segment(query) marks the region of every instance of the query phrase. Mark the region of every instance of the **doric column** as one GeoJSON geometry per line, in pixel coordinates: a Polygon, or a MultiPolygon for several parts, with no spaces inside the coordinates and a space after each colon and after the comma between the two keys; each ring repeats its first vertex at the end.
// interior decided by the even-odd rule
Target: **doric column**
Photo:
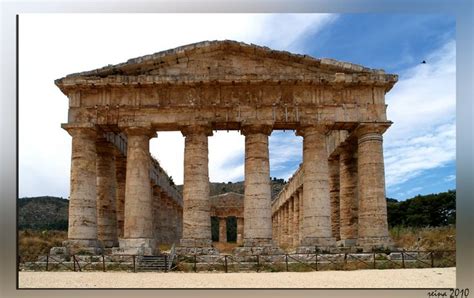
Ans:
{"type": "Polygon", "coordinates": [[[172,234],[172,242],[174,243],[178,240],[177,233],[177,226],[178,222],[177,213],[177,208],[175,203],[173,202],[171,211],[172,221],[172,230],[171,228],[172,234]]]}
{"type": "Polygon", "coordinates": [[[70,248],[74,254],[75,249],[90,249],[95,253],[98,247],[97,234],[97,220],[96,161],[96,129],[89,127],[72,127],[66,124],[62,127],[67,130],[72,137],[72,148],[70,186],[69,214],[68,235],[68,240],[64,242],[64,245],[70,248]]]}
{"type": "Polygon", "coordinates": [[[294,219],[293,221],[294,216],[294,212],[293,197],[290,197],[288,200],[288,241],[288,245],[291,246],[293,245],[293,239],[294,229],[293,231],[294,225],[293,226],[294,219]]]}
{"type": "Polygon", "coordinates": [[[276,231],[277,223],[275,214],[272,214],[272,238],[274,241],[278,241],[276,240],[277,238],[276,231]]]}
{"type": "Polygon", "coordinates": [[[332,232],[333,236],[336,240],[340,240],[340,186],[339,179],[340,181],[339,172],[339,157],[328,160],[329,164],[329,187],[330,191],[331,213],[331,220],[332,232]]]}
{"type": "Polygon", "coordinates": [[[303,238],[303,231],[302,233],[303,227],[304,210],[303,205],[303,189],[302,187],[298,189],[298,194],[297,192],[298,197],[300,214],[299,215],[299,228],[298,232],[299,236],[298,241],[299,239],[299,244],[301,245],[303,238]]]}
{"type": "Polygon", "coordinates": [[[282,206],[280,206],[277,212],[278,214],[278,220],[279,224],[278,229],[278,245],[280,245],[280,247],[283,243],[283,225],[284,227],[283,217],[282,206]]]}
{"type": "Polygon", "coordinates": [[[358,186],[359,210],[358,244],[362,246],[382,246],[389,245],[391,241],[388,234],[387,211],[385,192],[383,148],[382,143],[383,141],[382,134],[387,127],[371,124],[362,125],[357,129],[358,143],[358,186]]]}
{"type": "Polygon", "coordinates": [[[244,227],[244,246],[265,246],[272,245],[271,212],[271,196],[270,175],[268,137],[271,133],[271,126],[263,125],[247,125],[242,128],[242,134],[245,135],[245,184],[244,207],[244,216],[245,220],[244,227]]]}
{"type": "Polygon", "coordinates": [[[122,156],[116,149],[115,159],[116,177],[116,208],[117,230],[117,236],[122,239],[124,235],[124,212],[125,198],[126,164],[126,157],[122,156]]]}
{"type": "Polygon", "coordinates": [[[289,245],[289,205],[287,200],[284,204],[284,243],[285,245],[289,245]]]}
{"type": "Polygon", "coordinates": [[[183,211],[182,207],[179,207],[178,212],[178,237],[177,235],[179,242],[182,237],[183,231],[183,211]]]}
{"type": "Polygon", "coordinates": [[[357,168],[356,148],[349,145],[341,146],[340,159],[339,161],[340,167],[339,173],[340,177],[340,238],[343,242],[345,246],[355,245],[358,234],[358,204],[357,185],[358,181],[357,168]]]}
{"type": "Polygon", "coordinates": [[[162,242],[161,239],[161,224],[160,205],[161,189],[157,186],[156,185],[152,187],[153,203],[153,238],[157,240],[158,242],[162,242]]]}
{"type": "Polygon", "coordinates": [[[97,218],[98,238],[102,243],[104,247],[111,247],[118,246],[116,209],[116,181],[115,158],[115,146],[104,138],[99,138],[96,143],[97,153],[97,218]]]}
{"type": "Polygon", "coordinates": [[[128,250],[127,252],[139,254],[153,254],[156,250],[156,241],[154,241],[152,228],[153,220],[153,199],[150,184],[150,167],[151,163],[149,151],[149,142],[150,138],[155,137],[156,133],[149,128],[135,127],[131,127],[124,129],[127,136],[127,159],[126,180],[125,199],[124,238],[119,240],[121,248],[128,250]]]}
{"type": "Polygon", "coordinates": [[[172,209],[172,205],[170,201],[171,200],[168,196],[165,203],[165,214],[164,218],[166,223],[165,231],[166,229],[166,241],[169,245],[172,241],[172,232],[173,228],[172,209]]]}
{"type": "Polygon", "coordinates": [[[219,217],[219,242],[227,243],[227,225],[226,218],[224,217],[219,217]]]}
{"type": "Polygon", "coordinates": [[[299,135],[303,136],[303,162],[304,184],[303,199],[304,203],[303,234],[302,246],[331,246],[335,244],[335,240],[332,236],[331,223],[331,215],[329,191],[329,184],[328,155],[326,145],[325,127],[316,126],[308,126],[298,131],[299,135]]]}
{"type": "Polygon", "coordinates": [[[237,217],[237,241],[236,239],[237,244],[242,244],[243,242],[244,224],[244,218],[241,217],[237,217]]]}
{"type": "Polygon", "coordinates": [[[183,214],[183,237],[180,242],[182,247],[207,247],[212,245],[211,232],[210,205],[209,190],[208,161],[208,136],[212,136],[212,129],[208,126],[203,125],[199,126],[187,127],[181,131],[185,137],[184,168],[184,174],[183,197],[184,201],[183,214]]]}
{"type": "Polygon", "coordinates": [[[293,208],[294,212],[293,221],[293,234],[294,232],[293,239],[293,246],[295,247],[299,245],[299,197],[298,193],[295,193],[293,199],[293,208]]]}

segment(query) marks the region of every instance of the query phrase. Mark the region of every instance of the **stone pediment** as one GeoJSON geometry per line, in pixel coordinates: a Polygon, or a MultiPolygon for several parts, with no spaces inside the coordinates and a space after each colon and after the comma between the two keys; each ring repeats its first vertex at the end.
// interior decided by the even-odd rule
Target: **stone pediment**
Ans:
{"type": "Polygon", "coordinates": [[[227,41],[206,41],[128,60],[127,62],[79,73],[71,74],[54,82],[64,91],[69,88],[80,87],[81,85],[94,86],[106,85],[111,86],[161,84],[232,83],[273,82],[277,83],[294,82],[360,84],[370,84],[385,85],[387,92],[397,80],[397,75],[385,74],[384,70],[377,70],[350,63],[327,59],[319,59],[304,55],[293,54],[285,51],[277,51],[264,47],[225,40],[227,41]]]}

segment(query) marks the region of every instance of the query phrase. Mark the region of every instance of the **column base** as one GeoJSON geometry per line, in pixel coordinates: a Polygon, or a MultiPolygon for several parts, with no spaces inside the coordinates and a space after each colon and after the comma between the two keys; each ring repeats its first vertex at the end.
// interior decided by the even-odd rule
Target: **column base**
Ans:
{"type": "Polygon", "coordinates": [[[364,251],[368,251],[389,250],[394,250],[395,246],[391,238],[387,236],[382,236],[384,237],[362,237],[357,239],[357,246],[358,246],[362,247],[364,251]]]}
{"type": "Polygon", "coordinates": [[[336,245],[336,241],[334,237],[304,237],[301,242],[301,246],[314,246],[312,247],[319,246],[334,246],[336,245]]]}
{"type": "Polygon", "coordinates": [[[156,240],[151,238],[124,238],[119,240],[119,247],[112,248],[112,254],[117,255],[155,255],[159,253],[158,244],[156,240]]]}
{"type": "Polygon", "coordinates": [[[100,240],[100,243],[101,241],[103,247],[105,248],[109,248],[118,247],[119,245],[119,241],[117,240],[100,240]]]}
{"type": "Polygon", "coordinates": [[[267,255],[280,255],[285,254],[285,250],[284,252],[280,247],[274,246],[245,246],[241,247],[238,247],[234,248],[233,253],[234,255],[239,257],[244,256],[267,255]]]}
{"type": "Polygon", "coordinates": [[[68,254],[84,254],[97,255],[102,253],[103,249],[100,242],[98,240],[94,239],[69,239],[65,241],[61,244],[65,247],[68,254]]]}
{"type": "Polygon", "coordinates": [[[340,247],[349,247],[356,246],[357,244],[357,239],[345,239],[343,240],[338,240],[336,243],[337,246],[340,247]]]}

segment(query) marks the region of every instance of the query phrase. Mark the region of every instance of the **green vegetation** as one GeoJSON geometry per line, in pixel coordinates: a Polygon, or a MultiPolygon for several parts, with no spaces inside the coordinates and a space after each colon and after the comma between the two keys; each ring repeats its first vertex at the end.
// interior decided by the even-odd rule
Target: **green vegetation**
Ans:
{"type": "Polygon", "coordinates": [[[59,230],[66,231],[68,227],[68,209],[69,201],[66,199],[55,197],[44,196],[42,197],[22,198],[17,201],[19,210],[18,217],[18,228],[21,230],[29,229],[36,230],[59,230]]]}
{"type": "Polygon", "coordinates": [[[423,195],[425,196],[418,195],[413,198],[399,202],[393,199],[387,199],[388,224],[392,227],[398,226],[409,227],[434,227],[455,224],[456,216],[456,190],[448,190],[450,191],[437,194],[423,195]]]}

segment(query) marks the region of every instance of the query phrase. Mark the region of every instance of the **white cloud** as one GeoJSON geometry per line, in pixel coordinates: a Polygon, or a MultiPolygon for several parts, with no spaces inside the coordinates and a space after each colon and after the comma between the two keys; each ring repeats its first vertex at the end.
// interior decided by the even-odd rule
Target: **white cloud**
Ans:
{"type": "Polygon", "coordinates": [[[426,58],[427,63],[418,65],[402,74],[399,81],[391,91],[387,94],[388,116],[394,123],[384,136],[386,176],[387,187],[392,188],[417,176],[425,171],[445,165],[455,159],[456,136],[455,113],[456,104],[455,73],[455,41],[450,41],[426,58]]]}
{"type": "MultiPolygon", "coordinates": [[[[230,39],[268,46],[276,49],[303,52],[299,42],[306,34],[315,33],[335,19],[337,15],[318,14],[141,14],[22,14],[20,18],[19,63],[19,196],[53,195],[67,197],[69,192],[69,182],[71,139],[67,132],[60,128],[61,123],[67,122],[68,100],[54,84],[54,80],[70,73],[79,72],[125,61],[132,58],[203,40],[230,39]]],[[[243,153],[243,137],[235,134],[222,132],[209,139],[210,164],[209,168],[211,181],[235,180],[243,177],[243,164],[235,163],[225,168],[225,161],[238,159],[243,153]]],[[[159,133],[159,138],[150,142],[151,152],[159,159],[164,168],[178,184],[182,182],[184,140],[180,133],[159,133]]],[[[273,163],[278,167],[278,160],[273,163]]]]}

